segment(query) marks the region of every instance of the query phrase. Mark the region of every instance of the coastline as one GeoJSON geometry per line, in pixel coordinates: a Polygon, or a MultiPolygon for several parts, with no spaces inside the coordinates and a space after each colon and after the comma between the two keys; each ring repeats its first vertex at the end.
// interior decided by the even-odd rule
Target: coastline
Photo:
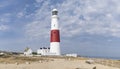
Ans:
{"type": "Polygon", "coordinates": [[[92,58],[105,59],[118,60],[120,60],[120,57],[114,57],[102,56],[81,56],[83,57],[92,58]]]}

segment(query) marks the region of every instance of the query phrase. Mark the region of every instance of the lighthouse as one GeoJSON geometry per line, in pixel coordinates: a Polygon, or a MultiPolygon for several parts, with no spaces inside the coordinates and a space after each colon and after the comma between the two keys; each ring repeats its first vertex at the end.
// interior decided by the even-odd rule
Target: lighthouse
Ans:
{"type": "Polygon", "coordinates": [[[52,11],[51,24],[50,38],[50,53],[52,53],[54,55],[60,55],[60,35],[58,21],[58,13],[57,9],[53,9],[52,11]]]}

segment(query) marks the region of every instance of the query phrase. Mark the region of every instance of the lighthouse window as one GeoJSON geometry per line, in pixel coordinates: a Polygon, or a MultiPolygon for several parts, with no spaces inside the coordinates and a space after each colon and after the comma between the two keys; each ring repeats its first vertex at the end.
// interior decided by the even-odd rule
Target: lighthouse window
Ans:
{"type": "Polygon", "coordinates": [[[52,15],[57,15],[58,11],[54,11],[53,10],[52,15]]]}
{"type": "Polygon", "coordinates": [[[55,28],[55,23],[54,26],[55,28]]]}

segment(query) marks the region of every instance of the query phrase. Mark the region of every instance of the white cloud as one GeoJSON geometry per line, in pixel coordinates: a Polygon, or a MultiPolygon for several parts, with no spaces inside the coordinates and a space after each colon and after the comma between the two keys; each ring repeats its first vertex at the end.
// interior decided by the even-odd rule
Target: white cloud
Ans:
{"type": "Polygon", "coordinates": [[[5,14],[1,14],[0,21],[0,31],[5,31],[10,29],[9,25],[5,24],[10,22],[11,14],[9,13],[3,13],[5,14]]]}
{"type": "Polygon", "coordinates": [[[67,29],[67,30],[63,32],[67,34],[69,31],[69,35],[71,34],[72,36],[79,35],[83,33],[94,34],[106,36],[107,34],[107,36],[111,36],[120,37],[119,33],[120,29],[120,27],[115,27],[118,26],[119,26],[119,20],[118,22],[115,18],[120,14],[113,10],[118,10],[115,8],[120,6],[119,4],[120,2],[119,0],[113,1],[115,0],[92,0],[94,1],[88,0],[76,0],[69,2],[69,0],[65,0],[67,1],[65,3],[64,1],[60,8],[58,7],[59,8],[61,13],[60,14],[60,18],[62,18],[61,20],[62,24],[62,28],[67,29]],[[77,33],[71,31],[75,30],[74,31],[78,30],[77,31],[77,33]],[[63,9],[63,8],[67,8],[68,9],[63,9]],[[69,27],[72,26],[74,27],[69,27]],[[115,31],[112,30],[114,29],[115,31]],[[75,3],[77,4],[74,4],[75,3]]]}
{"type": "Polygon", "coordinates": [[[19,12],[17,15],[18,18],[20,18],[24,16],[25,14],[23,12],[19,12]]]}
{"type": "MultiPolygon", "coordinates": [[[[120,37],[120,22],[119,18],[120,12],[120,1],[118,0],[85,0],[66,0],[61,3],[56,5],[56,7],[59,11],[59,18],[60,18],[59,22],[61,30],[62,36],[68,37],[72,37],[77,35],[84,34],[84,33],[96,35],[109,36],[120,37]]],[[[52,3],[48,0],[42,3],[44,4],[38,9],[34,15],[35,16],[33,22],[29,23],[26,27],[26,34],[30,36],[31,37],[36,38],[41,37],[48,36],[48,35],[50,28],[47,27],[50,27],[50,19],[51,9],[55,6],[50,4],[52,3]]],[[[37,0],[40,1],[41,3],[41,0],[37,0]]]]}
{"type": "Polygon", "coordinates": [[[10,28],[6,25],[0,25],[0,31],[5,31],[9,29],[10,28]]]}
{"type": "Polygon", "coordinates": [[[34,14],[34,18],[33,22],[30,23],[26,25],[26,33],[28,38],[33,39],[39,39],[43,37],[48,37],[49,31],[50,27],[49,29],[50,21],[50,14],[49,16],[50,12],[48,12],[49,10],[49,4],[48,6],[49,2],[47,0],[40,9],[36,10],[36,13],[34,14]]]}
{"type": "Polygon", "coordinates": [[[0,18],[0,23],[5,23],[10,21],[10,18],[11,14],[9,13],[4,13],[6,14],[2,14],[0,18]]]}

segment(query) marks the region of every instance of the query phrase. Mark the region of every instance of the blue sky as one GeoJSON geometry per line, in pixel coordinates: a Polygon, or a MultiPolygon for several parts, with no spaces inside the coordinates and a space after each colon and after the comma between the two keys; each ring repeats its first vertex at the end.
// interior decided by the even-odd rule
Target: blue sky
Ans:
{"type": "Polygon", "coordinates": [[[23,52],[24,48],[29,47],[33,49],[35,51],[39,48],[44,46],[49,47],[50,43],[49,41],[50,39],[50,35],[49,37],[50,31],[51,15],[51,11],[53,8],[57,8],[59,12],[59,19],[61,39],[61,47],[62,53],[77,53],[81,55],[88,56],[99,56],[116,57],[120,57],[119,52],[120,54],[120,5],[120,1],[118,0],[0,0],[0,46],[0,50],[13,51],[19,51],[23,52]]]}

